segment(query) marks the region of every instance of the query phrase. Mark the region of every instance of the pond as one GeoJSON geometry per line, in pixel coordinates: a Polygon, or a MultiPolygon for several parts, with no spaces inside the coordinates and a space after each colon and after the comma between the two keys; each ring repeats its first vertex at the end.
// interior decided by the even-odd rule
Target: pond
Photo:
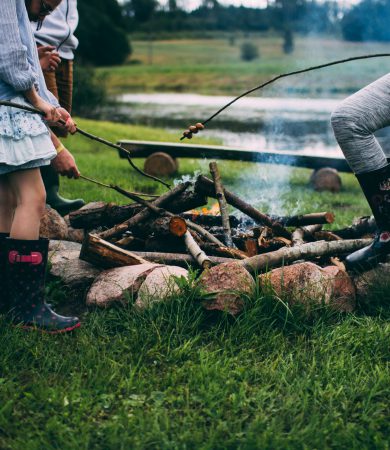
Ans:
{"type": "MultiPolygon", "coordinates": [[[[250,96],[241,99],[209,123],[201,136],[216,138],[224,145],[259,150],[292,151],[304,154],[335,156],[343,156],[334,138],[330,123],[331,113],[342,99],[317,98],[267,98],[250,96]]],[[[226,96],[210,96],[194,94],[160,93],[151,94],[124,94],[118,97],[119,105],[109,112],[110,119],[120,122],[160,127],[177,133],[179,139],[185,128],[194,123],[205,120],[234,98],[226,96]]],[[[378,139],[387,147],[387,130],[382,130],[378,135],[378,139]]]]}

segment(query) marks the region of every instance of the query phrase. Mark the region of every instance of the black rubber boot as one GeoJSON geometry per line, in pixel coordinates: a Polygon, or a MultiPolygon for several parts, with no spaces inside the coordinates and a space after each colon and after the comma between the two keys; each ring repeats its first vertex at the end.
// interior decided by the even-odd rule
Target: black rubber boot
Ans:
{"type": "Polygon", "coordinates": [[[45,186],[46,192],[46,203],[59,212],[63,216],[67,215],[70,212],[79,209],[86,204],[83,199],[79,199],[71,200],[63,198],[59,194],[59,187],[60,181],[58,173],[53,169],[51,165],[46,166],[41,166],[41,172],[42,178],[45,186]]]}
{"type": "Polygon", "coordinates": [[[390,252],[390,164],[383,168],[372,172],[357,175],[358,180],[366,197],[375,218],[378,229],[378,231],[372,243],[368,246],[353,253],[346,258],[346,265],[349,270],[360,271],[368,270],[380,262],[386,259],[386,257],[390,252]]]}
{"type": "Polygon", "coordinates": [[[6,263],[6,275],[8,283],[9,311],[9,315],[14,323],[20,325],[25,328],[32,328],[48,333],[54,334],[67,332],[79,327],[80,323],[78,317],[66,317],[56,314],[44,300],[45,274],[48,256],[48,245],[49,241],[46,239],[32,240],[17,240],[8,238],[6,241],[7,258],[6,263]]]}
{"type": "Polygon", "coordinates": [[[6,268],[6,251],[5,244],[6,238],[10,235],[7,233],[0,233],[0,315],[9,311],[8,304],[8,298],[7,291],[6,274],[5,276],[6,268]]]}

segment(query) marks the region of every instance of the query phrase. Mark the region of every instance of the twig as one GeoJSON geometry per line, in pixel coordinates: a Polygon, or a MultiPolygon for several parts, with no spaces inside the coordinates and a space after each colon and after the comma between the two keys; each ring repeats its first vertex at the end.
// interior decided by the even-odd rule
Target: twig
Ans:
{"type": "Polygon", "coordinates": [[[215,188],[215,192],[219,206],[221,215],[223,231],[225,242],[228,247],[234,247],[231,232],[229,217],[227,206],[226,198],[225,197],[220,175],[217,163],[214,161],[209,164],[211,174],[213,178],[215,188]]]}

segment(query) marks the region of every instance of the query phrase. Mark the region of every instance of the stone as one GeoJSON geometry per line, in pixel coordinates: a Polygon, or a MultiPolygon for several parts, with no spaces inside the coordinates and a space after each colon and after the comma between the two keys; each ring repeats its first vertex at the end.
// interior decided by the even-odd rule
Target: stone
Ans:
{"type": "Polygon", "coordinates": [[[53,239],[59,240],[66,239],[68,234],[68,227],[64,219],[55,209],[51,208],[47,205],[43,216],[41,220],[40,229],[40,236],[44,238],[53,239]]]}
{"type": "Polygon", "coordinates": [[[129,299],[135,300],[142,284],[150,272],[161,266],[157,264],[150,263],[138,264],[140,265],[118,267],[101,272],[94,281],[87,295],[86,301],[87,305],[92,306],[92,305],[105,308],[110,306],[115,303],[127,304],[129,299]]]}
{"type": "Polygon", "coordinates": [[[59,278],[64,284],[66,286],[73,291],[77,291],[79,295],[84,296],[87,290],[101,271],[101,270],[90,264],[79,259],[80,250],[81,248],[80,244],[74,246],[67,242],[61,241],[50,241],[49,248],[49,262],[50,267],[49,274],[55,278],[59,278]]]}
{"type": "Polygon", "coordinates": [[[310,179],[310,182],[314,190],[319,191],[329,191],[335,193],[339,192],[341,190],[342,184],[341,178],[337,170],[333,168],[325,167],[313,172],[310,179]]]}
{"type": "Polygon", "coordinates": [[[173,277],[183,277],[188,280],[188,272],[186,269],[176,266],[165,266],[163,267],[159,267],[153,270],[146,278],[142,284],[138,292],[138,298],[135,305],[141,309],[149,307],[154,303],[161,301],[171,296],[180,292],[180,288],[173,277]]]}
{"type": "Polygon", "coordinates": [[[302,304],[306,306],[308,311],[312,305],[324,304],[329,305],[330,308],[340,312],[352,312],[356,306],[356,297],[355,288],[352,280],[348,274],[339,267],[335,266],[330,266],[322,268],[311,262],[304,262],[275,269],[265,274],[259,276],[260,285],[263,289],[272,288],[273,292],[279,297],[286,298],[291,305],[298,304],[302,304]]]}
{"type": "Polygon", "coordinates": [[[215,310],[226,311],[235,316],[242,311],[245,305],[245,296],[252,295],[254,291],[255,285],[254,280],[250,274],[242,265],[237,262],[232,261],[227,263],[220,264],[204,271],[200,278],[200,286],[205,294],[208,294],[208,299],[203,301],[204,308],[208,310],[215,310]]]}
{"type": "Polygon", "coordinates": [[[367,302],[376,290],[381,290],[386,287],[389,288],[390,286],[390,262],[385,262],[377,265],[377,266],[370,270],[354,276],[353,279],[356,289],[356,293],[357,301],[363,304],[367,302]]]}

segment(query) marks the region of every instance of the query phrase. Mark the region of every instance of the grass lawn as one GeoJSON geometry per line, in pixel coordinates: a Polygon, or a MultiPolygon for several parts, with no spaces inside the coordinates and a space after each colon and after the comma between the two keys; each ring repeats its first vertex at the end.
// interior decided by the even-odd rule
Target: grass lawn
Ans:
{"type": "MultiPolygon", "coordinates": [[[[133,53],[127,65],[98,69],[99,73],[104,74],[107,78],[107,85],[112,93],[137,92],[188,92],[193,93],[238,95],[243,91],[260,84],[279,74],[354,56],[375,53],[388,53],[388,45],[384,43],[355,43],[347,42],[331,37],[296,37],[296,50],[288,56],[282,52],[282,39],[274,36],[255,34],[245,37],[238,35],[233,46],[229,38],[160,40],[150,41],[132,41],[133,53]],[[248,62],[242,61],[240,57],[240,47],[245,40],[257,45],[260,55],[258,59],[248,62]]],[[[390,71],[390,58],[383,58],[355,62],[324,69],[281,80],[263,91],[263,96],[294,95],[300,94],[305,96],[324,97],[337,95],[345,96],[390,71]]]]}
{"type": "MultiPolygon", "coordinates": [[[[73,335],[50,337],[10,328],[0,317],[0,448],[16,450],[133,449],[389,449],[389,382],[390,291],[388,280],[384,280],[384,286],[373,286],[372,297],[353,314],[336,316],[323,308],[308,318],[298,310],[288,311],[283,304],[258,292],[248,299],[245,312],[236,319],[208,313],[201,308],[197,291],[190,282],[182,295],[141,315],[130,308],[86,312],[82,317],[83,327],[73,335]]],[[[309,171],[246,163],[219,162],[224,183],[266,211],[295,212],[333,211],[336,215],[336,227],[348,225],[353,217],[369,213],[357,184],[351,175],[343,175],[344,190],[336,195],[314,193],[308,186],[309,171]]],[[[84,175],[135,190],[162,192],[162,188],[134,173],[125,161],[119,159],[115,151],[77,136],[67,140],[84,175]]],[[[77,121],[81,128],[114,141],[121,138],[176,141],[178,137],[159,130],[81,120],[77,121]]],[[[98,200],[127,202],[116,193],[86,182],[63,179],[62,186],[63,195],[83,196],[87,201],[98,200]]],[[[207,161],[181,160],[179,177],[200,170],[207,173],[207,161]]],[[[55,304],[67,302],[67,291],[51,283],[49,299],[55,304]]]]}

